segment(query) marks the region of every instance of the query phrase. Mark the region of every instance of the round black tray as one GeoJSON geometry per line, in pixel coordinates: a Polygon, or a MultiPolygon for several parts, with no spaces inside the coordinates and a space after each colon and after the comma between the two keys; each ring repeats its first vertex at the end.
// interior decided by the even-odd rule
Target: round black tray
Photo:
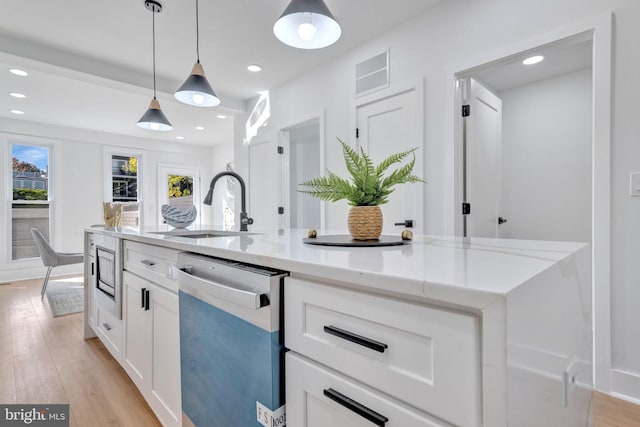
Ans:
{"type": "Polygon", "coordinates": [[[312,245],[330,246],[351,247],[367,247],[390,246],[401,245],[411,243],[407,240],[403,240],[400,236],[387,236],[383,235],[377,240],[353,240],[350,235],[326,235],[324,236],[319,236],[315,238],[303,238],[303,242],[312,245]]]}

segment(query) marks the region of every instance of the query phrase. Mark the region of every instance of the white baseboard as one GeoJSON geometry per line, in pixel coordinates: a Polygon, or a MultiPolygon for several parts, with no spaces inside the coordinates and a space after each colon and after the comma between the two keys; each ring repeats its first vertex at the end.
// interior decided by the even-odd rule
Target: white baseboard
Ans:
{"type": "Polygon", "coordinates": [[[640,404],[640,374],[614,369],[611,370],[612,386],[612,395],[621,399],[629,401],[636,404],[640,404]]]}
{"type": "MultiPolygon", "coordinates": [[[[47,268],[41,265],[37,267],[26,267],[0,270],[0,285],[22,280],[27,280],[40,278],[44,278],[46,274],[47,268]]],[[[53,268],[51,275],[51,278],[75,274],[82,275],[84,272],[84,268],[83,264],[75,264],[71,265],[67,265],[53,268]]]]}

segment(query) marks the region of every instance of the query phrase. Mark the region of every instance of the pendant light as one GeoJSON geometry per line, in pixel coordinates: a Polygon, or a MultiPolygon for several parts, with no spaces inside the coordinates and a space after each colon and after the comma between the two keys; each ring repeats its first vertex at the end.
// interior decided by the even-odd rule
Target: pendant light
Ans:
{"type": "Polygon", "coordinates": [[[341,28],[323,0],[292,0],[274,25],[273,30],[276,37],[284,43],[290,46],[303,49],[316,49],[326,47],[336,42],[341,37],[341,28]]]}
{"type": "Polygon", "coordinates": [[[148,130],[161,131],[169,131],[173,129],[171,124],[161,110],[160,105],[156,97],[156,70],[155,61],[155,14],[162,12],[162,6],[157,0],[145,0],[145,7],[152,12],[153,48],[153,86],[154,96],[149,106],[149,108],[139,121],[138,120],[137,126],[148,130]]]}
{"type": "Polygon", "coordinates": [[[221,101],[217,96],[215,92],[207,80],[199,58],[199,21],[198,0],[196,0],[196,48],[197,60],[193,67],[189,76],[174,95],[177,100],[189,105],[203,107],[209,107],[219,105],[221,101]]]}

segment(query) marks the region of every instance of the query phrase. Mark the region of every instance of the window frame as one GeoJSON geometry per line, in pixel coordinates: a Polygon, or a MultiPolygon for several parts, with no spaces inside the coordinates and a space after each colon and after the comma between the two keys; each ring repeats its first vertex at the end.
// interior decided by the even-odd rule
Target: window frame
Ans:
{"type": "Polygon", "coordinates": [[[6,135],[5,158],[6,169],[5,180],[5,226],[6,236],[12,236],[6,239],[5,250],[5,263],[9,266],[25,266],[38,265],[41,261],[40,256],[25,258],[13,259],[13,213],[12,211],[14,202],[24,205],[48,205],[48,229],[49,239],[52,245],[55,245],[57,237],[55,232],[56,228],[55,202],[56,198],[55,193],[56,175],[55,158],[55,148],[57,141],[33,136],[26,136],[6,135]],[[47,190],[47,201],[30,200],[18,201],[13,201],[13,169],[11,165],[14,145],[38,147],[48,149],[47,190]]]}
{"type": "Polygon", "coordinates": [[[123,204],[132,203],[137,203],[139,211],[139,220],[138,227],[143,230],[144,224],[144,212],[143,208],[144,194],[143,188],[144,152],[140,150],[134,150],[118,147],[105,146],[103,150],[103,181],[104,185],[103,190],[103,202],[113,203],[113,184],[112,161],[113,156],[133,157],[137,158],[137,202],[116,202],[123,204]]]}

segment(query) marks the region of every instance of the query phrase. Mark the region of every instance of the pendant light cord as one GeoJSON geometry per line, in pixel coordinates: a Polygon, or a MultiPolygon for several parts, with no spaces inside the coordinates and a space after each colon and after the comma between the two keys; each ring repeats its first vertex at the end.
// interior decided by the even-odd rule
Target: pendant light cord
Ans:
{"type": "Polygon", "coordinates": [[[155,46],[155,12],[156,14],[155,6],[153,6],[152,9],[152,26],[153,60],[153,81],[154,99],[156,99],[156,67],[155,46]]]}
{"type": "Polygon", "coordinates": [[[197,59],[197,63],[200,63],[199,56],[199,15],[198,0],[196,0],[196,41],[197,59]]]}

